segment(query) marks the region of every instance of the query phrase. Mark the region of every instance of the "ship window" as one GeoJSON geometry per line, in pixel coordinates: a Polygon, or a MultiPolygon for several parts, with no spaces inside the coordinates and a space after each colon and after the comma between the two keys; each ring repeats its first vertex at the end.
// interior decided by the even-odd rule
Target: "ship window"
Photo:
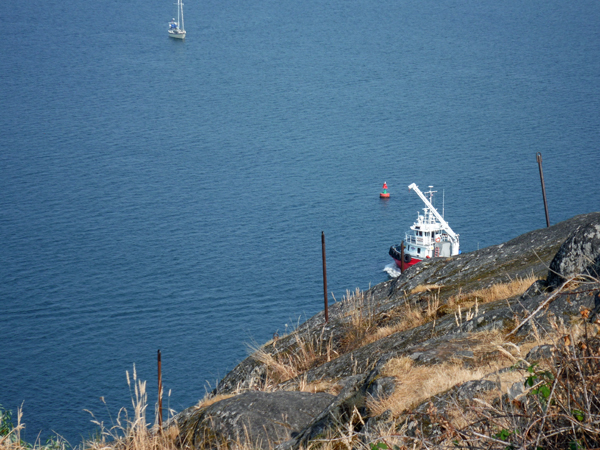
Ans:
{"type": "Polygon", "coordinates": [[[417,253],[420,254],[420,248],[417,248],[417,253]]]}

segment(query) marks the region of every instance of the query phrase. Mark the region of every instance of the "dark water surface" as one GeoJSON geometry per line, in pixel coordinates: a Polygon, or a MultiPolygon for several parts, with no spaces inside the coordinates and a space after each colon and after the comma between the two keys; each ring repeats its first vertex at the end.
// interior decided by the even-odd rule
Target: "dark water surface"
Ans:
{"type": "Polygon", "coordinates": [[[387,279],[388,247],[399,242],[423,205],[407,184],[434,185],[444,199],[445,217],[461,238],[463,253],[494,244],[546,225],[535,154],[542,151],[551,223],[600,209],[600,3],[596,1],[461,1],[355,0],[299,1],[188,0],[185,6],[187,41],[168,40],[166,29],[174,9],[171,1],[4,0],[0,9],[6,27],[0,43],[0,235],[0,339],[0,404],[15,411],[22,404],[28,440],[58,432],[75,444],[95,430],[86,408],[109,423],[103,396],[112,415],[131,402],[125,376],[135,362],[139,378],[147,379],[150,402],[156,399],[156,350],[162,349],[164,390],[171,390],[170,407],[179,410],[191,405],[247,354],[246,343],[260,343],[322,309],[321,230],[326,234],[329,289],[337,299],[357,287],[363,289],[387,279]],[[382,202],[377,195],[386,180],[392,199],[382,202]]]}

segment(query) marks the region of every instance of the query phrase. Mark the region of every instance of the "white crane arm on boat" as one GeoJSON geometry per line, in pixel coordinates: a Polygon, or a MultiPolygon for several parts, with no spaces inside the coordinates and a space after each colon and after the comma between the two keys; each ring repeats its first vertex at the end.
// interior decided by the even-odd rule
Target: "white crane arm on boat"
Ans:
{"type": "Polygon", "coordinates": [[[414,183],[408,186],[408,190],[414,190],[440,223],[442,227],[448,234],[453,242],[456,243],[458,242],[458,237],[453,231],[448,224],[443,218],[437,211],[430,202],[420,190],[416,184],[414,183]]]}

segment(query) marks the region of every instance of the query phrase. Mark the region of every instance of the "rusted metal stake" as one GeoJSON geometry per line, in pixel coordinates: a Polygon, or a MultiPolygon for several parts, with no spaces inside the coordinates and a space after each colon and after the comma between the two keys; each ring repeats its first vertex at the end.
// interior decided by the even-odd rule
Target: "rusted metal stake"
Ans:
{"type": "Polygon", "coordinates": [[[404,243],[402,240],[401,245],[401,263],[400,268],[402,274],[404,270],[404,243]]]}
{"type": "Polygon", "coordinates": [[[325,322],[328,323],[328,305],[327,282],[326,261],[325,238],[323,230],[322,232],[322,249],[323,271],[324,296],[324,304],[325,322]]]}
{"type": "Polygon", "coordinates": [[[163,392],[162,383],[161,360],[161,352],[159,348],[157,357],[158,367],[158,419],[159,429],[162,428],[162,420],[163,416],[162,409],[162,396],[163,392]]]}
{"type": "Polygon", "coordinates": [[[542,157],[541,152],[536,153],[536,158],[538,163],[541,181],[542,191],[544,204],[545,212],[547,227],[550,227],[550,224],[548,210],[546,195],[545,186],[542,167],[542,157]]]}

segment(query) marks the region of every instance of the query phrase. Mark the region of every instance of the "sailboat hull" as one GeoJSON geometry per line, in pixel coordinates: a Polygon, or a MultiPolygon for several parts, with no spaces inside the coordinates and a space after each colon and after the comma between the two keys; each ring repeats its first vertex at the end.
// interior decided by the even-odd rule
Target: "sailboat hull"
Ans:
{"type": "Polygon", "coordinates": [[[185,39],[186,33],[185,31],[180,31],[176,32],[169,30],[169,37],[177,39],[185,39]]]}

